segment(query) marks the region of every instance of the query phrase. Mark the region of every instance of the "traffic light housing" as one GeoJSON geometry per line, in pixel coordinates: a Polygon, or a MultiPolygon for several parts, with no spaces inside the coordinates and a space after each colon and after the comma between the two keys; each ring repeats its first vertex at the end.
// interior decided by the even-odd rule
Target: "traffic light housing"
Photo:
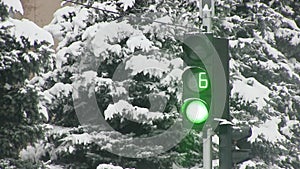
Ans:
{"type": "Polygon", "coordinates": [[[184,54],[182,58],[186,66],[186,68],[182,76],[183,84],[183,94],[182,99],[183,101],[181,111],[187,121],[193,124],[193,128],[201,131],[208,127],[211,128],[215,128],[219,124],[213,120],[216,118],[223,118],[223,114],[226,114],[228,107],[228,87],[229,71],[228,40],[220,38],[215,38],[212,34],[208,33],[203,34],[197,33],[187,35],[183,42],[183,46],[184,54]]]}
{"type": "Polygon", "coordinates": [[[186,69],[182,75],[183,85],[183,91],[181,111],[184,117],[188,122],[193,124],[194,129],[202,130],[204,124],[209,117],[211,102],[211,85],[210,78],[208,74],[204,63],[202,62],[201,58],[209,57],[207,56],[212,52],[208,50],[208,43],[210,43],[207,38],[195,35],[195,36],[191,35],[186,38],[183,45],[184,54],[182,58],[186,65],[186,69]],[[199,57],[199,52],[203,56],[199,57]]]}

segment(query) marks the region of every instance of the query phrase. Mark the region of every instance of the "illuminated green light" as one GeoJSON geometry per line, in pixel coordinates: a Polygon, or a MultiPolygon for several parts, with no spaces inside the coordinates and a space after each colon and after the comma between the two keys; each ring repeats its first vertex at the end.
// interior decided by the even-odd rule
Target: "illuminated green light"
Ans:
{"type": "Polygon", "coordinates": [[[185,101],[182,107],[182,112],[185,113],[186,118],[191,122],[197,124],[199,124],[204,122],[207,120],[208,116],[209,113],[207,108],[205,102],[199,99],[192,99],[194,100],[189,100],[185,101]]]}

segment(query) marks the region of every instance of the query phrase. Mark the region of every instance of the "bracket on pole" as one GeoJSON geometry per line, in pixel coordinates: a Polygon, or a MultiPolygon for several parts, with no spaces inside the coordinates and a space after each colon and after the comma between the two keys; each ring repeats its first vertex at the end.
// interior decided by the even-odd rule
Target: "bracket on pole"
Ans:
{"type": "Polygon", "coordinates": [[[206,30],[205,32],[211,33],[212,29],[212,19],[215,15],[215,8],[214,3],[215,5],[215,0],[200,0],[200,5],[199,3],[200,9],[200,16],[203,20],[202,27],[202,29],[206,30]]]}

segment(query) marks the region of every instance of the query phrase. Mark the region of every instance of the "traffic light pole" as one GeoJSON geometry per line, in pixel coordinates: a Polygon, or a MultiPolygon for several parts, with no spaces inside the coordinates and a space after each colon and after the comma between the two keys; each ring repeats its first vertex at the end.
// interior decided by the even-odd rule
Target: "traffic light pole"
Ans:
{"type": "MultiPolygon", "coordinates": [[[[202,132],[204,132],[203,142],[203,169],[212,169],[212,136],[213,132],[211,128],[209,128],[205,131],[202,132]]],[[[200,12],[199,10],[200,16],[203,20],[203,28],[207,31],[205,32],[210,33],[212,30],[212,19],[211,19],[214,15],[214,0],[210,0],[210,4],[207,4],[207,1],[204,2],[204,5],[202,0],[200,0],[200,12]]]]}
{"type": "Polygon", "coordinates": [[[208,128],[205,132],[203,136],[204,136],[203,139],[203,169],[212,169],[212,136],[213,132],[211,128],[208,128]]]}
{"type": "MultiPolygon", "coordinates": [[[[232,129],[231,125],[227,124],[228,125],[219,125],[219,165],[220,169],[230,169],[233,167],[232,154],[232,129]]],[[[212,38],[212,42],[219,55],[225,69],[226,75],[226,82],[227,90],[225,107],[222,118],[228,120],[226,121],[231,121],[230,113],[229,108],[229,62],[228,49],[228,40],[224,39],[212,38]]],[[[208,33],[212,33],[212,19],[215,15],[215,11],[214,2],[216,0],[200,0],[200,16],[202,19],[202,28],[208,33]]],[[[203,157],[204,169],[210,169],[212,168],[211,145],[211,141],[212,131],[208,129],[204,134],[203,145],[203,157]]],[[[217,71],[212,73],[218,73],[217,71]]]]}
{"type": "Polygon", "coordinates": [[[220,169],[231,169],[232,167],[232,132],[231,125],[220,125],[219,128],[219,163],[220,169]]]}

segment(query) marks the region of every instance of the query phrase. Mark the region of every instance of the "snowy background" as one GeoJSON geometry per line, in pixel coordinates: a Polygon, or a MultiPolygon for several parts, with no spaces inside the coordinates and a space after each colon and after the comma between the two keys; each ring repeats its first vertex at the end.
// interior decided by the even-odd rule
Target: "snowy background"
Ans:
{"type": "MultiPolygon", "coordinates": [[[[13,18],[15,12],[24,13],[20,0],[1,0],[0,9],[0,91],[1,95],[0,102],[0,168],[83,168],[112,169],[135,168],[139,169],[194,168],[202,168],[202,145],[199,141],[200,137],[198,131],[191,131],[179,144],[168,151],[154,157],[144,158],[124,158],[111,153],[112,149],[127,149],[133,147],[122,141],[124,136],[147,137],[161,133],[169,128],[178,118],[178,108],[181,102],[180,89],[183,61],[179,58],[183,55],[182,45],[176,38],[179,34],[197,31],[201,23],[198,0],[157,0],[151,1],[117,0],[83,1],[87,6],[72,4],[64,5],[54,13],[52,22],[42,28],[30,20],[13,18]],[[90,130],[90,126],[81,125],[79,117],[87,117],[88,112],[93,112],[95,108],[82,105],[86,113],[76,114],[73,102],[85,92],[95,94],[97,104],[105,119],[116,131],[95,130],[90,130]],[[128,77],[114,78],[114,73],[120,64],[128,77]],[[151,99],[158,100],[160,104],[152,104],[151,99]],[[59,42],[54,46],[54,38],[59,42]],[[109,11],[101,11],[94,8],[104,9],[109,11]]],[[[230,109],[234,125],[246,124],[252,127],[252,135],[249,140],[254,158],[236,166],[241,169],[252,168],[279,169],[283,168],[296,169],[300,168],[300,125],[299,121],[300,97],[300,2],[292,0],[279,1],[275,0],[270,1],[258,0],[247,2],[239,0],[217,0],[213,31],[215,36],[227,37],[230,41],[230,109]]],[[[213,138],[213,151],[214,167],[218,169],[218,138],[216,134],[213,138]]],[[[145,146],[138,154],[145,155],[154,150],[160,151],[161,147],[145,146]]],[[[90,123],[94,120],[91,116],[90,123]]]]}

